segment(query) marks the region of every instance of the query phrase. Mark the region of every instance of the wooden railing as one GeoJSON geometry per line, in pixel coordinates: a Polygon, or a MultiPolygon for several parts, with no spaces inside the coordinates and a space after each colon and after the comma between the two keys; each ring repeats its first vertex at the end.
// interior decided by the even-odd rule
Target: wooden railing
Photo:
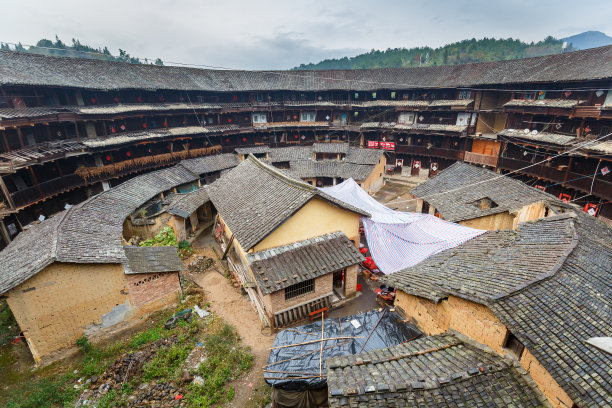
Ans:
{"type": "Polygon", "coordinates": [[[498,157],[497,156],[481,154],[472,152],[465,151],[464,156],[464,161],[477,164],[480,164],[493,167],[497,166],[498,157]]]}
{"type": "Polygon", "coordinates": [[[526,174],[531,176],[541,178],[556,183],[560,183],[565,186],[606,199],[612,199],[612,182],[607,181],[602,179],[600,175],[593,178],[593,174],[582,174],[558,169],[554,167],[542,165],[537,165],[533,166],[530,162],[514,159],[501,157],[498,161],[498,168],[505,170],[515,171],[520,169],[519,173],[526,174]]]}
{"type": "Polygon", "coordinates": [[[401,154],[409,154],[414,155],[436,157],[454,160],[464,160],[464,150],[457,150],[441,148],[423,146],[405,145],[396,145],[395,152],[401,154]]]}

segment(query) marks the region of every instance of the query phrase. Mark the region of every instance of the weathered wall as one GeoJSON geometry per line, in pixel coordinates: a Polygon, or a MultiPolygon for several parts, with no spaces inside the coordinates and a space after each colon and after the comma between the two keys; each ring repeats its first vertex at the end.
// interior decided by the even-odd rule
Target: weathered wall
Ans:
{"type": "Polygon", "coordinates": [[[544,202],[537,202],[523,207],[519,210],[514,219],[513,228],[517,228],[519,223],[535,220],[540,218],[544,218],[546,211],[546,207],[544,202]]]}
{"type": "Polygon", "coordinates": [[[265,302],[267,307],[271,307],[272,314],[282,310],[287,309],[303,303],[332,293],[333,291],[333,272],[325,275],[315,278],[314,291],[285,301],[285,290],[278,291],[264,297],[269,299],[265,302]]]}
{"type": "Polygon", "coordinates": [[[447,302],[442,302],[437,304],[429,300],[408,294],[400,290],[396,290],[395,306],[401,309],[410,323],[416,326],[427,335],[433,335],[445,332],[449,327],[449,315],[447,310],[447,302]]]}
{"type": "Polygon", "coordinates": [[[149,219],[155,222],[155,223],[151,225],[134,225],[128,217],[123,224],[123,236],[125,240],[129,240],[132,237],[140,237],[146,239],[153,238],[161,229],[166,223],[171,216],[167,213],[163,213],[158,216],[151,219],[149,219]]]}
{"type": "Polygon", "coordinates": [[[115,314],[131,309],[123,267],[119,264],[76,264],[54,263],[46,268],[30,279],[8,292],[8,303],[27,340],[35,360],[39,362],[42,357],[62,348],[74,345],[75,340],[81,337],[89,326],[103,323],[103,316],[115,309],[115,314]]]}
{"type": "Polygon", "coordinates": [[[356,294],[357,276],[359,272],[359,265],[354,265],[347,268],[345,272],[345,296],[348,297],[354,296],[356,294]]]}
{"type": "Polygon", "coordinates": [[[507,212],[500,213],[491,215],[458,222],[458,224],[478,229],[485,230],[491,230],[512,229],[514,225],[514,216],[507,212]]]}
{"type": "Polygon", "coordinates": [[[529,351],[528,349],[525,349],[520,360],[521,365],[528,371],[538,386],[540,390],[547,398],[554,408],[565,408],[573,406],[573,402],[567,394],[558,384],[546,370],[529,351]]]}
{"type": "Polygon", "coordinates": [[[384,173],[386,162],[386,158],[383,153],[381,158],[372,171],[368,177],[361,183],[361,187],[368,192],[373,192],[377,190],[382,186],[384,173]]]}
{"type": "MultiPolygon", "coordinates": [[[[502,347],[509,332],[503,323],[486,306],[453,296],[438,303],[402,292],[398,290],[396,295],[395,306],[400,308],[409,322],[415,325],[427,335],[439,334],[450,329],[454,330],[476,341],[489,347],[502,356],[511,353],[502,347]]],[[[531,376],[541,391],[555,408],[572,407],[572,401],[546,370],[525,347],[520,360],[521,364],[531,376]]]]}
{"type": "Polygon", "coordinates": [[[497,141],[477,139],[474,138],[471,151],[475,153],[494,156],[497,156],[499,152],[501,143],[497,141]]]}
{"type": "Polygon", "coordinates": [[[127,285],[133,305],[139,308],[149,304],[156,304],[156,309],[160,308],[168,304],[176,302],[181,291],[178,272],[165,273],[133,274],[126,275],[127,285]]]}
{"type": "Polygon", "coordinates": [[[254,248],[255,252],[311,238],[338,231],[344,232],[348,238],[355,242],[359,242],[359,214],[335,206],[319,198],[316,197],[311,200],[269,235],[260,242],[254,248]]]}

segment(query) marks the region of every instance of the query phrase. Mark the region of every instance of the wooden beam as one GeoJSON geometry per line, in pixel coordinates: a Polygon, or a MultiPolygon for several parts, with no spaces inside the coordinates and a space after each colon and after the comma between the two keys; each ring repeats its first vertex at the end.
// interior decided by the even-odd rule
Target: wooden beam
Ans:
{"type": "Polygon", "coordinates": [[[225,259],[229,251],[229,250],[232,246],[235,237],[232,233],[232,235],[224,252],[221,258],[222,260],[225,259]]]}

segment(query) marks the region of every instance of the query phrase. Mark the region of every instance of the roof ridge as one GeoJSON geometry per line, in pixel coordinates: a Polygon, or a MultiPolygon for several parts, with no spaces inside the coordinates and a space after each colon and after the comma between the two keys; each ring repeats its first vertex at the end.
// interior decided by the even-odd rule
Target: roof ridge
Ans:
{"type": "Polygon", "coordinates": [[[250,152],[247,158],[274,177],[278,179],[288,185],[297,188],[311,192],[316,195],[317,193],[317,189],[309,184],[305,182],[290,178],[286,175],[277,169],[264,163],[258,159],[250,152]]]}
{"type": "Polygon", "coordinates": [[[340,230],[333,232],[320,235],[292,242],[274,247],[263,249],[259,251],[246,254],[253,256],[270,251],[277,250],[285,247],[289,247],[293,246],[297,244],[304,243],[307,241],[311,241],[313,242],[318,239],[325,239],[323,240],[331,239],[342,236],[342,235],[347,236],[341,231],[340,230]]]}
{"type": "MultiPolygon", "coordinates": [[[[539,275],[533,279],[516,287],[510,291],[494,296],[490,297],[490,303],[496,303],[502,300],[510,297],[542,281],[554,277],[558,271],[562,268],[565,262],[568,257],[578,245],[579,239],[578,233],[573,219],[577,216],[574,214],[561,214],[561,215],[550,217],[555,219],[546,221],[555,221],[567,219],[569,220],[569,225],[572,237],[572,240],[564,252],[558,258],[556,263],[546,272],[539,275]]],[[[537,221],[531,222],[535,224],[537,221]]]]}

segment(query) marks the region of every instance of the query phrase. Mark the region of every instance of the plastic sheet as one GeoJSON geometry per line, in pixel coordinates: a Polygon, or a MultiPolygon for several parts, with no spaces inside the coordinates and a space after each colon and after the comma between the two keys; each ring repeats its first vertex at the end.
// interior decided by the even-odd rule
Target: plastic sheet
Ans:
{"type": "Polygon", "coordinates": [[[412,326],[402,322],[402,318],[395,312],[374,310],[356,315],[340,318],[329,318],[324,320],[324,338],[351,337],[358,337],[353,339],[335,340],[324,341],[321,354],[321,342],[317,341],[321,339],[321,321],[316,322],[306,325],[280,331],[276,336],[273,347],[283,346],[311,342],[307,344],[276,349],[272,350],[264,374],[269,385],[287,390],[302,390],[318,388],[326,386],[326,375],[325,360],[330,357],[352,354],[358,354],[363,347],[361,353],[372,350],[385,348],[399,344],[411,339],[420,334],[419,330],[412,326]],[[320,354],[321,356],[321,373],[320,370],[320,354]]]}

